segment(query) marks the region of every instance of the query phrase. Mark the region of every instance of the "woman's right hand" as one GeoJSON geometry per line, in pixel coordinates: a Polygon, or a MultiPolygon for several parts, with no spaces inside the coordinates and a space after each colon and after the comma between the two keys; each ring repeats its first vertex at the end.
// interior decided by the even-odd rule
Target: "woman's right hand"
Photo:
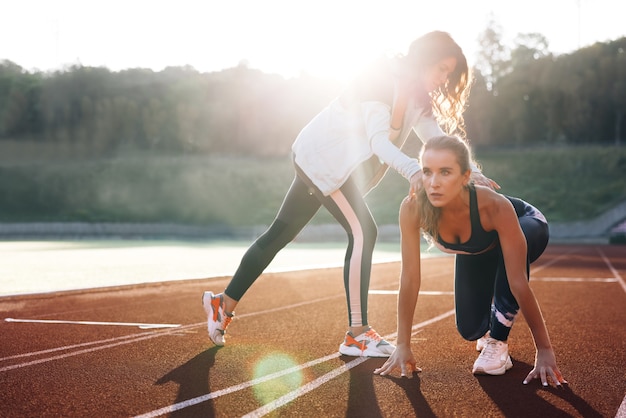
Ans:
{"type": "Polygon", "coordinates": [[[394,350],[392,354],[380,368],[374,370],[374,374],[386,375],[392,372],[396,369],[400,369],[402,378],[414,372],[421,372],[420,368],[416,366],[416,361],[410,348],[406,346],[397,346],[394,350]]]}

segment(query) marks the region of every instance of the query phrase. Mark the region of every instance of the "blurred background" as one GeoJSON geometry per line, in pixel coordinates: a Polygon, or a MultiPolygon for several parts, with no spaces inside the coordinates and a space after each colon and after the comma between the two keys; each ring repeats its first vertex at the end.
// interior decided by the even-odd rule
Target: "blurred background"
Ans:
{"type": "MultiPolygon", "coordinates": [[[[554,238],[622,242],[626,205],[626,31],[622,21],[626,6],[609,0],[528,1],[519,6],[497,1],[384,2],[364,1],[161,1],[28,1],[3,3],[0,55],[0,238],[6,241],[100,239],[174,239],[186,242],[226,239],[248,244],[273,218],[292,179],[290,147],[299,130],[332,99],[361,67],[382,54],[404,53],[413,39],[431,30],[447,30],[465,50],[475,78],[465,119],[467,134],[485,174],[499,182],[504,193],[524,198],[539,207],[553,225],[554,238]]],[[[408,188],[405,180],[391,172],[367,198],[381,229],[381,242],[397,242],[397,210],[408,188]]],[[[342,241],[341,233],[327,228],[333,220],[322,210],[297,240],[301,242],[342,241]]],[[[419,149],[405,148],[406,153],[416,155],[419,149]]]]}

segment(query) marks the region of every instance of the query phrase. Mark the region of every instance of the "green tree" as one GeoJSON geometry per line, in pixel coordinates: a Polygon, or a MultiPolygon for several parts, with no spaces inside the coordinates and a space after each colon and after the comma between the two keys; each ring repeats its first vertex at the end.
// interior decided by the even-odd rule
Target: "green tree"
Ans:
{"type": "Polygon", "coordinates": [[[497,91],[496,87],[499,78],[509,71],[509,52],[502,40],[502,27],[496,21],[491,13],[486,29],[479,35],[478,40],[479,47],[474,67],[483,77],[488,91],[497,91]]]}

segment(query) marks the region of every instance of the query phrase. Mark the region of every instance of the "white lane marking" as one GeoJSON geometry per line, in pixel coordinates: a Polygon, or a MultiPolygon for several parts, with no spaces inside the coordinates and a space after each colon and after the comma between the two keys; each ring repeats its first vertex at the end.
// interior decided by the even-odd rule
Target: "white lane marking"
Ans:
{"type": "Polygon", "coordinates": [[[315,389],[356,366],[368,360],[368,358],[361,357],[351,361],[337,368],[314,380],[295,390],[290,392],[275,400],[243,416],[242,418],[255,418],[264,416],[289,403],[301,396],[315,389]]]}
{"type": "MultiPolygon", "coordinates": [[[[609,259],[608,259],[604,253],[600,248],[596,247],[597,250],[603,260],[613,274],[615,278],[620,284],[625,293],[626,291],[626,284],[624,280],[617,270],[613,266],[609,259]]],[[[626,394],[616,414],[615,418],[626,418],[626,394]]]]}
{"type": "Polygon", "coordinates": [[[531,267],[531,275],[548,267],[565,258],[569,257],[569,254],[579,251],[577,250],[579,249],[575,248],[571,249],[564,254],[561,255],[550,261],[540,265],[531,267]]]}
{"type": "Polygon", "coordinates": [[[613,283],[618,281],[614,278],[582,278],[560,277],[542,277],[538,278],[533,276],[531,282],[543,281],[544,282],[598,282],[613,283]]]}
{"type": "Polygon", "coordinates": [[[610,261],[606,256],[603,251],[599,248],[597,248],[597,250],[604,262],[605,262],[617,281],[619,281],[620,284],[625,293],[626,291],[626,283],[619,273],[613,266],[610,261]]]}
{"type": "Polygon", "coordinates": [[[78,348],[100,344],[103,344],[115,341],[138,338],[138,336],[153,335],[156,333],[144,333],[140,334],[133,334],[124,336],[101,340],[59,347],[39,351],[20,354],[0,358],[0,362],[19,358],[30,357],[42,355],[61,351],[65,351],[78,348]]]}
{"type": "Polygon", "coordinates": [[[625,418],[626,416],[626,396],[625,396],[616,414],[615,418],[625,418]]]}
{"type": "Polygon", "coordinates": [[[137,327],[141,329],[176,328],[182,326],[179,324],[161,324],[139,323],[110,322],[88,321],[57,320],[37,319],[25,319],[5,318],[5,322],[28,323],[62,324],[91,325],[116,326],[124,326],[137,327]]]}
{"type": "MultiPolygon", "coordinates": [[[[180,410],[218,397],[224,395],[252,386],[262,381],[270,380],[288,373],[292,373],[304,369],[313,365],[339,357],[339,353],[335,353],[298,366],[237,385],[194,398],[168,406],[134,417],[135,418],[151,418],[156,417],[180,410]]],[[[320,377],[253,412],[246,416],[252,417],[265,415],[293,400],[303,395],[327,382],[354,367],[368,360],[368,357],[360,357],[335,369],[320,377]]],[[[412,335],[421,331],[421,328],[446,318],[455,314],[454,309],[435,317],[412,326],[412,335]]],[[[382,337],[388,340],[393,339],[397,336],[397,332],[382,337]]]]}
{"type": "MultiPolygon", "coordinates": [[[[618,278],[611,277],[607,278],[585,278],[563,277],[532,277],[532,282],[589,282],[610,283],[619,282],[618,278]]],[[[430,295],[434,296],[449,295],[454,295],[454,291],[420,291],[418,295],[430,295]]],[[[368,294],[377,295],[397,295],[400,290],[370,290],[368,294]]]]}
{"type": "Polygon", "coordinates": [[[18,364],[7,366],[0,368],[0,372],[3,372],[56,360],[62,359],[82,354],[90,353],[104,349],[141,341],[161,336],[173,334],[178,332],[182,329],[204,325],[204,323],[169,330],[143,334],[141,334],[137,337],[123,341],[117,341],[123,339],[123,337],[118,339],[113,339],[114,342],[107,344],[95,347],[49,357],[18,364]]]}
{"type": "MultiPolygon", "coordinates": [[[[92,345],[102,344],[100,346],[88,349],[69,352],[67,353],[0,368],[0,372],[16,369],[62,359],[78,355],[140,341],[152,338],[170,335],[181,331],[199,327],[206,327],[206,322],[192,324],[183,326],[174,329],[155,331],[127,336],[120,337],[61,347],[45,350],[0,358],[0,361],[4,361],[17,358],[35,356],[56,352],[73,350],[92,345]]],[[[336,296],[326,297],[271,309],[243,314],[237,316],[238,319],[250,316],[260,315],[289,309],[341,297],[341,294],[336,296]]]]}
{"type": "MultiPolygon", "coordinates": [[[[419,291],[419,295],[433,295],[437,296],[442,295],[452,295],[455,293],[452,291],[419,291]]],[[[399,290],[371,290],[370,289],[369,294],[386,295],[397,295],[399,292],[399,290]]]]}
{"type": "Polygon", "coordinates": [[[276,372],[271,374],[236,385],[181,402],[146,413],[135,417],[136,418],[146,418],[155,417],[178,411],[191,406],[225,395],[277,378],[282,376],[287,375],[329,360],[339,357],[339,352],[334,354],[319,358],[306,363],[276,372]]]}

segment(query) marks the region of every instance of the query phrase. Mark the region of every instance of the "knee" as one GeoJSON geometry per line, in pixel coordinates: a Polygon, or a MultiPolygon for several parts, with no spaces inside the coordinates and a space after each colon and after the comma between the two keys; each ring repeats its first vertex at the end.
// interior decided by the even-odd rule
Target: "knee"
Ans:
{"type": "Polygon", "coordinates": [[[372,222],[368,227],[364,230],[365,240],[371,242],[375,242],[377,238],[378,234],[378,229],[376,224],[372,222]]]}
{"type": "Polygon", "coordinates": [[[376,227],[375,224],[372,228],[368,228],[363,231],[363,245],[364,249],[368,249],[372,251],[374,249],[377,238],[378,232],[376,227]]]}
{"type": "Polygon", "coordinates": [[[531,262],[535,261],[544,251],[549,241],[549,225],[533,218],[520,218],[520,225],[526,238],[528,249],[528,257],[531,262]]]}
{"type": "Polygon", "coordinates": [[[361,223],[361,228],[358,230],[352,231],[352,233],[348,233],[349,238],[356,239],[363,242],[367,246],[373,246],[373,245],[377,239],[378,234],[378,230],[377,225],[373,222],[361,223]]]}
{"type": "Polygon", "coordinates": [[[489,318],[478,323],[470,324],[466,322],[462,322],[457,320],[457,329],[462,338],[469,341],[474,341],[484,336],[489,329],[489,318]]]}

